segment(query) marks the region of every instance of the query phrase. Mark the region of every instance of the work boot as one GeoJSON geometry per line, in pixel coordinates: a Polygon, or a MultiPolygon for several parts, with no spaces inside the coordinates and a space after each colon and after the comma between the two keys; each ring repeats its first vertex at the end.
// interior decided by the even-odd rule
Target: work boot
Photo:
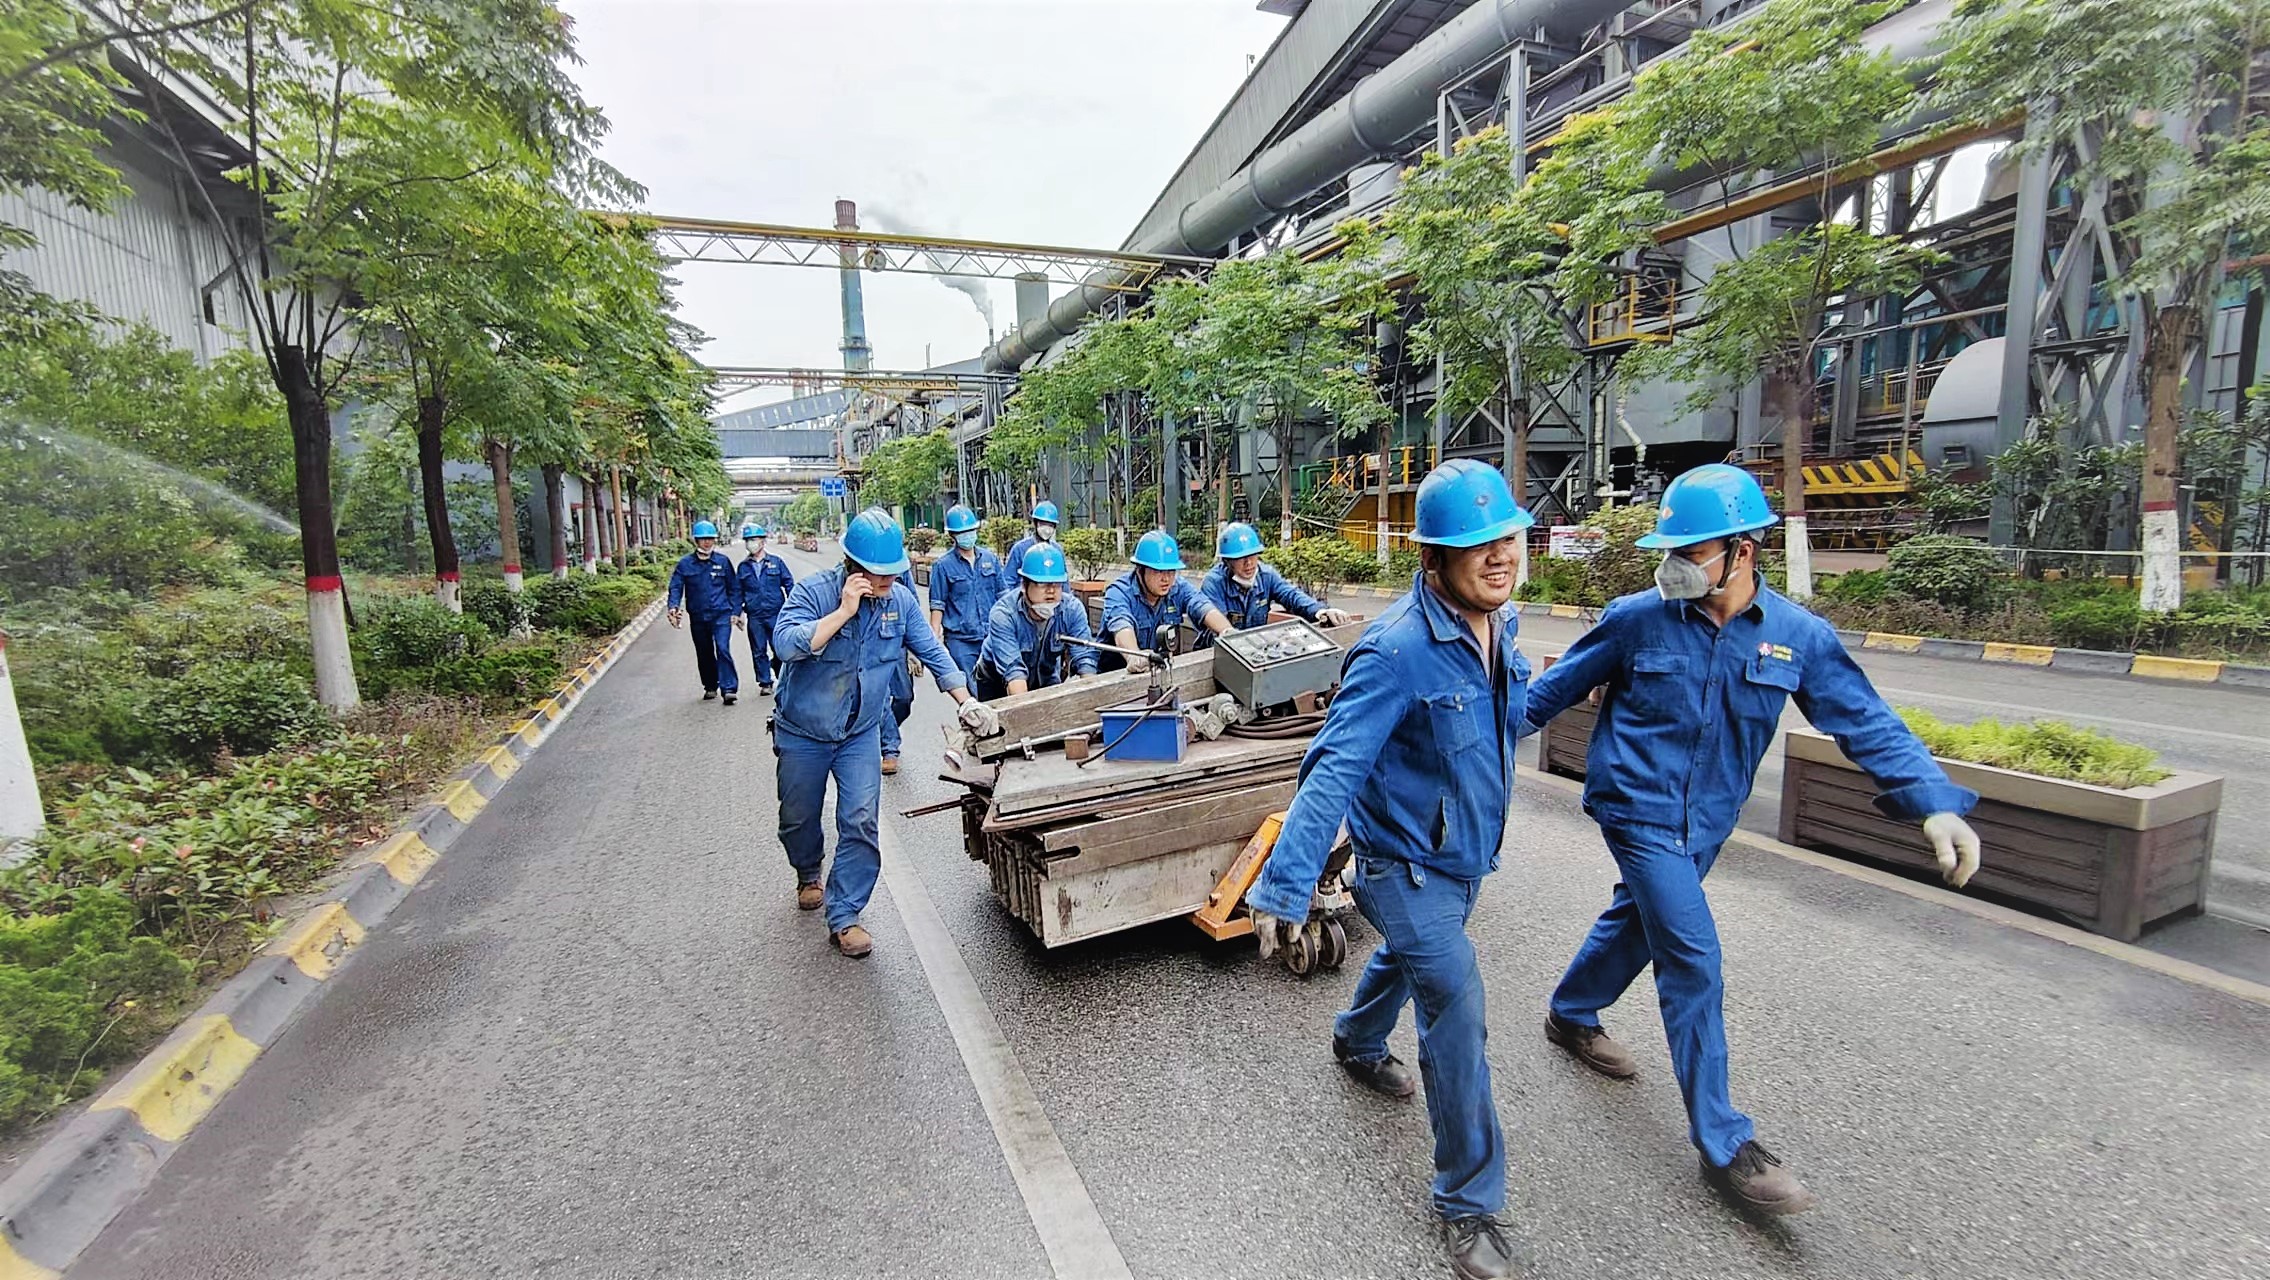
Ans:
{"type": "Polygon", "coordinates": [[[864,958],[872,951],[872,938],[861,925],[853,924],[831,935],[831,942],[842,955],[849,958],[864,958]]]}
{"type": "Polygon", "coordinates": [[[896,775],[899,770],[899,757],[886,755],[881,759],[881,773],[886,776],[896,775]]]}
{"type": "Polygon", "coordinates": [[[732,706],[736,704],[737,700],[737,693],[726,693],[722,695],[723,706],[732,706]]]}
{"type": "Polygon", "coordinates": [[[1335,1058],[1347,1073],[1362,1085],[1384,1095],[1398,1099],[1407,1099],[1417,1091],[1417,1080],[1407,1065],[1391,1054],[1374,1061],[1359,1060],[1351,1057],[1344,1039],[1336,1035],[1331,1042],[1335,1058]]]}
{"type": "Polygon", "coordinates": [[[1780,1160],[1759,1142],[1752,1140],[1742,1144],[1730,1164],[1723,1168],[1712,1166],[1706,1156],[1702,1162],[1706,1178],[1732,1196],[1744,1207],[1763,1213],[1781,1215],[1800,1213],[1815,1206],[1816,1199],[1782,1164],[1780,1160]]]}
{"type": "Polygon", "coordinates": [[[771,696],[774,692],[774,685],[770,683],[763,683],[759,685],[759,691],[760,696],[771,696]]]}
{"type": "Polygon", "coordinates": [[[1494,1280],[1515,1275],[1511,1246],[1504,1234],[1502,1225],[1492,1216],[1479,1215],[1445,1220],[1445,1237],[1450,1260],[1456,1274],[1466,1280],[1494,1280]]]}
{"type": "Polygon", "coordinates": [[[1615,1079],[1628,1079],[1636,1074],[1636,1063],[1629,1051],[1612,1040],[1603,1028],[1575,1023],[1549,1012],[1544,1026],[1547,1039],[1599,1073],[1615,1079]]]}
{"type": "Polygon", "coordinates": [[[822,906],[824,901],[824,892],[821,882],[799,883],[796,892],[796,902],[800,910],[815,910],[822,906]]]}
{"type": "Polygon", "coordinates": [[[702,700],[706,701],[714,699],[718,696],[718,691],[713,688],[706,688],[702,696],[702,700]]]}

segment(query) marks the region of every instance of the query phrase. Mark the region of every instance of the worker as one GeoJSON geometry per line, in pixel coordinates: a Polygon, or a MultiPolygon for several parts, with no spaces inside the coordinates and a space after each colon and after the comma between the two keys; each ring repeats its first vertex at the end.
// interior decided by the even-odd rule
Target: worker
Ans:
{"type": "MultiPolygon", "coordinates": [[[[1157,627],[1178,628],[1186,619],[1214,636],[1233,629],[1225,613],[1180,576],[1184,564],[1176,539],[1161,529],[1142,534],[1132,557],[1133,567],[1106,589],[1102,613],[1103,630],[1121,649],[1151,649],[1157,627]]],[[[1147,659],[1114,654],[1108,666],[1123,664],[1132,672],[1148,671],[1147,659]]]]}
{"type": "Polygon", "coordinates": [[[1035,503],[1031,511],[1029,532],[1014,543],[1006,561],[1012,572],[1023,563],[1024,553],[1037,543],[1057,543],[1061,518],[1058,505],[1051,501],[1043,500],[1035,503]]]}
{"type": "Polygon", "coordinates": [[[909,651],[922,661],[939,687],[959,704],[959,723],[981,737],[1001,732],[993,710],[969,696],[965,680],[932,632],[922,625],[918,597],[897,577],[909,568],[901,525],[881,509],[868,509],[851,520],[843,536],[844,564],[800,579],[782,608],[773,637],[783,665],[774,728],[780,839],[796,880],[796,906],[807,911],[824,907],[831,944],[845,957],[865,957],[873,939],[857,922],[879,877],[880,724],[888,715],[892,672],[903,671],[909,651]],[[836,784],[837,851],[823,891],[821,881],[824,847],[820,813],[830,777],[836,784]]]}
{"type": "Polygon", "coordinates": [[[1357,983],[1351,1006],[1336,1019],[1331,1050],[1356,1081],[1392,1098],[1409,1098],[1418,1086],[1408,1066],[1389,1052],[1388,1038],[1406,1001],[1415,1001],[1420,1066],[1434,1139],[1433,1199],[1453,1267],[1463,1278],[1513,1275],[1512,1248],[1497,1217],[1505,1202],[1505,1152],[1485,1052],[1484,989],[1474,947],[1465,931],[1483,877],[1499,863],[1529,665],[1516,647],[1518,614],[1508,609],[1522,533],[1532,523],[1495,467],[1459,458],[1431,471],[1417,491],[1416,530],[1423,571],[1348,652],[1338,693],[1301,764],[1297,789],[1275,845],[1247,899],[1264,957],[1292,930],[1308,928],[1313,894],[1343,821],[1352,843],[1355,903],[1383,940],[1357,983]]]}
{"type": "MultiPolygon", "coordinates": [[[[1347,612],[1321,604],[1262,561],[1263,543],[1258,531],[1250,523],[1234,522],[1223,527],[1217,538],[1217,562],[1200,583],[1200,592],[1226,615],[1233,629],[1248,629],[1268,624],[1272,608],[1282,609],[1310,622],[1330,627],[1345,625],[1353,619],[1347,612]]],[[[1211,644],[1210,634],[1199,638],[1200,648],[1211,644]]]]}
{"type": "Polygon", "coordinates": [[[1789,699],[1883,789],[1875,805],[1894,819],[1920,823],[1948,883],[1960,887],[1977,868],[1979,841],[1963,818],[1978,796],[1953,783],[1871,685],[1827,622],[1764,585],[1757,567],[1761,536],[1777,520],[1755,478],[1739,467],[1711,463],[1680,475],[1665,489],[1656,527],[1638,545],[1666,552],[1653,590],[1618,598],[1533,686],[1522,726],[1530,732],[1597,689],[1603,689],[1589,751],[1584,806],[1600,827],[1622,879],[1551,997],[1544,1035],[1587,1066],[1614,1079],[1635,1075],[1634,1057],[1602,1029],[1599,1016],[1652,963],[1672,1061],[1705,1175],[1744,1206],[1769,1213],[1797,1213],[1814,1203],[1810,1193],[1755,1136],[1753,1121],[1731,1103],[1719,939],[1702,886],[1734,826],[1789,699]]]}
{"type": "Polygon", "coordinates": [[[1097,673],[1099,652],[1090,646],[1067,643],[1067,638],[1088,639],[1091,635],[1084,603],[1064,589],[1070,577],[1062,549],[1042,543],[1028,550],[1019,570],[1020,587],[1001,594],[990,612],[988,640],[971,676],[979,698],[990,699],[1064,683],[1068,670],[1079,677],[1097,673]]]}
{"type": "Polygon", "coordinates": [[[772,631],[780,609],[796,578],[780,555],[767,553],[768,528],[754,522],[745,524],[740,532],[747,552],[738,570],[746,620],[746,628],[752,651],[752,673],[761,696],[773,693],[772,631]]]}
{"type": "Polygon", "coordinates": [[[993,605],[1018,582],[1014,566],[991,550],[978,545],[979,518],[968,506],[957,504],[946,513],[945,527],[953,542],[952,550],[932,564],[929,588],[930,622],[964,675],[974,677],[975,668],[987,640],[993,605]]]}
{"type": "MultiPolygon", "coordinates": [[[[915,659],[910,655],[898,665],[890,685],[890,715],[881,721],[881,773],[886,776],[895,776],[899,770],[903,725],[910,716],[914,700],[914,676],[919,668],[915,659]]],[[[899,575],[899,582],[911,593],[918,590],[911,567],[899,575]]],[[[916,613],[914,625],[919,625],[920,613],[916,613]]]]}
{"type": "Polygon", "coordinates": [[[743,624],[743,600],[740,581],[728,557],[715,549],[719,534],[713,522],[700,519],[691,529],[695,550],[682,556],[673,569],[667,592],[668,623],[676,629],[690,619],[704,701],[722,696],[724,705],[731,706],[737,702],[738,674],[732,658],[732,631],[743,624]]]}

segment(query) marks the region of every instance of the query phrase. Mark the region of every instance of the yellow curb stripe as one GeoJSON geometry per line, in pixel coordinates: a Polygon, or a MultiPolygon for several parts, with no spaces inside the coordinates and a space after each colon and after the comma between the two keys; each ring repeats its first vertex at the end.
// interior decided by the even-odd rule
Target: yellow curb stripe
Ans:
{"type": "Polygon", "coordinates": [[[520,763],[507,749],[501,746],[494,746],[483,752],[478,759],[485,764],[500,781],[509,780],[518,770],[520,763]]]}
{"type": "Polygon", "coordinates": [[[436,798],[460,823],[469,823],[484,809],[487,802],[470,783],[460,780],[445,784],[437,794],[436,798]]]}
{"type": "Polygon", "coordinates": [[[1557,618],[1581,618],[1581,610],[1578,606],[1555,603],[1548,606],[1550,616],[1557,618]]]}
{"type": "Polygon", "coordinates": [[[2218,679],[2225,664],[2221,662],[2138,654],[2134,658],[2130,671],[2132,675],[2156,678],[2202,682],[2212,682],[2218,679]]]}
{"type": "Polygon", "coordinates": [[[416,883],[437,860],[439,855],[416,832],[404,832],[396,835],[382,845],[373,858],[397,882],[406,886],[416,883]]]}
{"type": "Polygon", "coordinates": [[[536,719],[532,717],[518,723],[514,728],[514,733],[522,742],[531,747],[537,746],[542,736],[542,724],[536,719]]]}
{"type": "Polygon", "coordinates": [[[235,1031],[227,1015],[213,1015],[189,1023],[173,1051],[148,1057],[93,1105],[92,1110],[122,1109],[130,1111],[154,1138],[172,1143],[182,1140],[246,1071],[260,1051],[255,1044],[235,1031]]]}
{"type": "Polygon", "coordinates": [[[15,1250],[4,1235],[0,1235],[0,1280],[58,1280],[61,1274],[23,1257],[15,1250]]]}
{"type": "Polygon", "coordinates": [[[1863,649],[1911,653],[1919,652],[1925,637],[1892,633],[1868,632],[1864,641],[1863,649]]]}
{"type": "Polygon", "coordinates": [[[2054,647],[2003,642],[1986,642],[1981,655],[1983,661],[2036,666],[2049,666],[2054,659],[2054,647]]]}
{"type": "Polygon", "coordinates": [[[539,707],[545,715],[554,720],[558,719],[561,714],[560,698],[556,697],[547,698],[539,707]]]}
{"type": "Polygon", "coordinates": [[[327,978],[349,951],[359,946],[366,932],[341,903],[332,902],[319,907],[290,932],[274,941],[267,949],[270,953],[288,957],[303,974],[318,981],[327,978]]]}

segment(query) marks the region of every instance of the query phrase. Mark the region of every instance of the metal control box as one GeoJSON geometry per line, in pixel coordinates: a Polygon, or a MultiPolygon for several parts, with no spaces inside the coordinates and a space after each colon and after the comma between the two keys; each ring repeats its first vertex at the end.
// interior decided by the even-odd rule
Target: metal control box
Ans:
{"type": "Polygon", "coordinates": [[[1215,639],[1213,673],[1216,682],[1253,713],[1291,701],[1303,693],[1326,693],[1337,686],[1343,657],[1342,649],[1312,624],[1295,619],[1222,635],[1215,639]]]}

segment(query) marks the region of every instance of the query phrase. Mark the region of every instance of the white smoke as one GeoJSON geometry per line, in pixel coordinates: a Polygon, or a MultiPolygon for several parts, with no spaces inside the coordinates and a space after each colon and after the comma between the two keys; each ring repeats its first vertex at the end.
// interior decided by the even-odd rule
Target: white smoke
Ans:
{"type": "MultiPolygon", "coordinates": [[[[996,331],[996,315],[993,298],[986,283],[981,280],[955,276],[930,276],[938,283],[967,297],[986,323],[989,335],[996,331]]],[[[924,229],[912,220],[883,205],[867,202],[859,206],[859,215],[863,224],[874,230],[901,235],[941,235],[924,229]]]]}

